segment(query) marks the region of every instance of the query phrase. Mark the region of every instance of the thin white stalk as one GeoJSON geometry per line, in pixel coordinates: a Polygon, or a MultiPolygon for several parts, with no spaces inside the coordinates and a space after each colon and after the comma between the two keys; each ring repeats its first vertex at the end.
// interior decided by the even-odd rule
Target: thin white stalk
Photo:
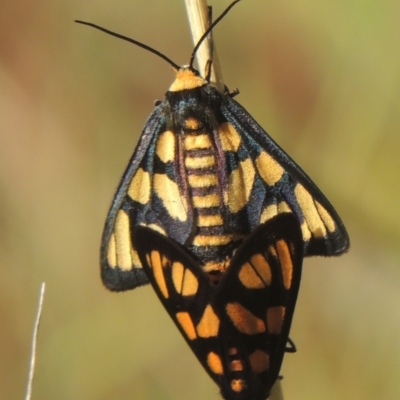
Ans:
{"type": "Polygon", "coordinates": [[[41,316],[44,297],[45,289],[45,284],[44,281],[41,285],[38,307],[34,327],[32,339],[32,345],[30,363],[27,388],[25,400],[31,400],[33,382],[35,370],[36,355],[37,339],[41,316]]]}

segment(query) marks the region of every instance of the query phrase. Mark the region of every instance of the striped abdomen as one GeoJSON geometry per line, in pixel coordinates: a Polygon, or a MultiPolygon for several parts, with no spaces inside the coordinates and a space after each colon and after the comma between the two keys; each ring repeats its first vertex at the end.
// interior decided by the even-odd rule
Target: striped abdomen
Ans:
{"type": "Polygon", "coordinates": [[[193,239],[189,245],[202,262],[206,271],[218,270],[220,271],[226,269],[227,257],[226,253],[223,249],[234,241],[234,235],[224,231],[223,208],[223,190],[219,181],[217,168],[218,168],[215,150],[209,135],[203,131],[201,132],[193,132],[185,134],[184,143],[184,163],[188,179],[189,191],[191,194],[194,218],[196,229],[193,239]]]}

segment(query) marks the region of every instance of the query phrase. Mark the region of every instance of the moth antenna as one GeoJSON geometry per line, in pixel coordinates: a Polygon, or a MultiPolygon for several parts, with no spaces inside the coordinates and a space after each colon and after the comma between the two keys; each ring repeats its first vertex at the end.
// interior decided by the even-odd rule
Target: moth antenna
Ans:
{"type": "Polygon", "coordinates": [[[234,2],[230,4],[220,16],[209,26],[199,40],[194,48],[190,59],[189,66],[190,69],[193,69],[193,65],[195,56],[197,51],[204,40],[213,29],[223,18],[230,10],[234,5],[240,1],[241,0],[235,0],[234,2]]]}
{"type": "Polygon", "coordinates": [[[127,41],[147,50],[152,53],[158,56],[166,61],[171,65],[173,69],[178,70],[180,69],[180,66],[175,63],[165,55],[151,47],[138,41],[133,39],[117,33],[92,23],[79,20],[75,20],[74,22],[92,27],[99,30],[123,40],[127,41]]]}

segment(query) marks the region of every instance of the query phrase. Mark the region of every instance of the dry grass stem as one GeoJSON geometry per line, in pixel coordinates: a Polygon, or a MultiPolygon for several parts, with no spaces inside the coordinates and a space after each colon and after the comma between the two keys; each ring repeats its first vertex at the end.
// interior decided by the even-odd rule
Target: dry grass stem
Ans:
{"type": "Polygon", "coordinates": [[[36,353],[37,341],[38,333],[41,317],[43,303],[45,290],[45,284],[44,281],[41,285],[37,313],[35,321],[33,333],[32,338],[32,345],[30,363],[27,388],[25,400],[31,400],[33,382],[35,369],[36,353]]]}

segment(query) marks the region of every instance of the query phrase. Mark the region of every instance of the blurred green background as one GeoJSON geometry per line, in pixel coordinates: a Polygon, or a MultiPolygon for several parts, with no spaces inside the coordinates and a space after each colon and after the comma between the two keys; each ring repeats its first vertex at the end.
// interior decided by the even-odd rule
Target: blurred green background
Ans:
{"type": "MultiPolygon", "coordinates": [[[[0,23],[0,399],[23,399],[27,380],[31,335],[40,283],[46,280],[47,288],[38,347],[34,399],[125,400],[192,400],[219,399],[218,390],[201,368],[149,287],[116,295],[103,288],[99,276],[98,256],[101,231],[112,196],[155,99],[161,99],[174,77],[168,65],[150,53],[89,28],[72,23],[75,18],[91,21],[154,46],[179,64],[187,63],[192,47],[183,1],[141,0],[87,1],[33,0],[1,0],[0,23]]],[[[282,371],[285,400],[390,399],[400,398],[400,274],[399,263],[400,181],[400,4],[399,0],[243,1],[232,10],[214,33],[226,84],[241,91],[237,99],[309,174],[335,206],[347,226],[352,242],[351,252],[337,259],[306,259],[300,294],[291,334],[299,353],[286,355],[282,371]]],[[[214,1],[214,11],[217,16],[231,0],[214,1]]]]}

